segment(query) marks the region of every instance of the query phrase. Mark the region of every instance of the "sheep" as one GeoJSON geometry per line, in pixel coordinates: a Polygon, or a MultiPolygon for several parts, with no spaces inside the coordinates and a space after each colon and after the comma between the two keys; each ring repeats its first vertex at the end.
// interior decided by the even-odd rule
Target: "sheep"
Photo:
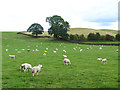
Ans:
{"type": "Polygon", "coordinates": [[[46,52],[48,51],[43,51],[46,52]]]}
{"type": "Polygon", "coordinates": [[[32,69],[32,75],[34,78],[34,75],[37,71],[37,75],[38,75],[38,71],[39,73],[42,67],[42,65],[40,63],[38,66],[34,66],[32,69]]]}
{"type": "Polygon", "coordinates": [[[8,49],[6,49],[6,52],[8,52],[8,49]]]}
{"type": "Polygon", "coordinates": [[[45,49],[48,50],[48,48],[45,49]]]}
{"type": "Polygon", "coordinates": [[[116,52],[120,51],[118,50],[117,48],[116,52]]]}
{"type": "Polygon", "coordinates": [[[45,56],[46,56],[46,53],[42,54],[45,56]]]}
{"type": "Polygon", "coordinates": [[[28,53],[30,50],[31,49],[27,49],[28,53]]]}
{"type": "Polygon", "coordinates": [[[64,53],[66,53],[66,50],[63,50],[64,53]]]}
{"type": "Polygon", "coordinates": [[[86,49],[89,50],[89,48],[86,49]]]}
{"type": "Polygon", "coordinates": [[[9,55],[10,59],[13,58],[15,59],[15,55],[9,55]]]}
{"type": "Polygon", "coordinates": [[[56,51],[53,51],[53,53],[56,53],[56,51]]]}
{"type": "Polygon", "coordinates": [[[20,49],[24,51],[26,49],[20,49]]]}
{"type": "Polygon", "coordinates": [[[39,51],[37,48],[36,51],[39,51]]]}
{"type": "Polygon", "coordinates": [[[19,49],[14,49],[17,51],[19,49]]]}
{"type": "Polygon", "coordinates": [[[28,69],[32,69],[32,65],[27,63],[23,63],[25,64],[22,64],[20,68],[20,73],[23,67],[24,72],[28,71],[28,69]]]}
{"type": "Polygon", "coordinates": [[[64,60],[64,66],[66,63],[66,65],[70,64],[71,66],[70,60],[66,58],[64,60]]]}
{"type": "Polygon", "coordinates": [[[103,58],[101,62],[102,64],[106,62],[107,62],[107,61],[106,57],[104,60],[103,58]]]}
{"type": "Polygon", "coordinates": [[[101,50],[102,48],[103,47],[98,48],[101,50]]]}
{"type": "Polygon", "coordinates": [[[56,52],[58,49],[59,48],[56,48],[56,52]]]}
{"type": "Polygon", "coordinates": [[[73,48],[73,50],[76,50],[76,48],[73,48]]]}
{"type": "Polygon", "coordinates": [[[102,58],[97,58],[98,61],[102,60],[102,58]]]}
{"type": "Polygon", "coordinates": [[[82,50],[84,49],[80,49],[80,52],[84,51],[82,50]]]}
{"type": "Polygon", "coordinates": [[[64,55],[62,56],[65,58],[68,56],[64,55]]]}

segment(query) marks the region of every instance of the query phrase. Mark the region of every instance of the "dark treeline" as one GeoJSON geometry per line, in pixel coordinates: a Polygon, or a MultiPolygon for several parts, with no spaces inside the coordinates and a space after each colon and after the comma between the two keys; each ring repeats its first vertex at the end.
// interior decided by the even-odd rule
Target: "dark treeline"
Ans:
{"type": "Polygon", "coordinates": [[[108,34],[104,35],[100,35],[100,33],[96,32],[98,33],[89,33],[86,38],[83,34],[80,35],[76,34],[74,35],[70,34],[68,38],[68,40],[81,41],[120,41],[120,34],[117,34],[114,36],[108,34]]]}

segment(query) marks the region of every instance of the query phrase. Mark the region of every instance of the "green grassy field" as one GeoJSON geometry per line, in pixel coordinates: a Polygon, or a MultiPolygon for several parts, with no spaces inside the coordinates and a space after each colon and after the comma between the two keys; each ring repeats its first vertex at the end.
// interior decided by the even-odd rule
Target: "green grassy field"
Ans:
{"type": "Polygon", "coordinates": [[[71,42],[56,41],[51,38],[33,38],[28,36],[15,34],[17,33],[15,32],[3,32],[2,35],[2,88],[117,88],[118,86],[118,53],[116,52],[117,46],[103,46],[103,50],[99,50],[99,46],[91,45],[85,45],[70,43],[71,42]],[[29,63],[33,66],[40,64],[44,65],[43,66],[38,76],[32,77],[32,72],[20,72],[20,65],[24,63],[29,63]],[[66,50],[67,51],[66,55],[67,55],[71,62],[71,65],[65,66],[63,62],[63,58],[64,59],[62,55],[64,54],[62,50],[66,50]],[[101,64],[101,62],[96,60],[99,57],[108,59],[107,60],[107,64],[101,64]],[[32,50],[37,48],[41,51],[35,52],[33,51],[27,52],[26,49],[30,49],[32,50]],[[46,56],[42,56],[45,50],[45,48],[49,48],[49,49],[46,56]],[[10,55],[12,54],[16,55],[16,56],[15,60],[9,58],[9,54],[10,55]],[[56,54],[52,53],[54,52],[52,51],[58,48],[58,50],[56,54]],[[80,54],[79,47],[82,48],[83,50],[80,54]],[[20,53],[16,53],[18,52],[14,49],[19,49],[17,50],[22,52],[20,53]],[[93,48],[88,50],[85,48],[89,48],[90,46],[93,48]],[[73,50],[74,47],[78,47],[76,50],[73,50]],[[4,50],[9,49],[8,53],[4,50]],[[25,48],[25,51],[20,50],[25,48]],[[35,46],[38,45],[38,47],[35,46]],[[27,47],[30,46],[29,48],[27,47]]]}

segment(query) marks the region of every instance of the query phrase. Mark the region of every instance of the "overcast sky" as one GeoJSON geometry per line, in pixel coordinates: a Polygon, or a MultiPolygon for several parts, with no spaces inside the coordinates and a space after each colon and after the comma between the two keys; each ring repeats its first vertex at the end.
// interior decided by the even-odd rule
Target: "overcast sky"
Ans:
{"type": "Polygon", "coordinates": [[[69,22],[70,26],[70,28],[85,28],[104,29],[112,29],[117,30],[118,28],[118,1],[120,0],[1,0],[0,5],[0,31],[26,31],[29,27],[30,25],[34,23],[38,23],[42,25],[45,31],[47,31],[50,26],[49,25],[47,21],[46,23],[46,17],[57,15],[61,16],[64,20],[69,22]]]}

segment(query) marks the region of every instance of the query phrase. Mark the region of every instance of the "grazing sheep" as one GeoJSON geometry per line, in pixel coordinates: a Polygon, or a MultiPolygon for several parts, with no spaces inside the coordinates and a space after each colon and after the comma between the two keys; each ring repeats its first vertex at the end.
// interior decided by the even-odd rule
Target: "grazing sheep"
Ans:
{"type": "Polygon", "coordinates": [[[66,50],[63,50],[64,53],[66,53],[66,50]]]}
{"type": "Polygon", "coordinates": [[[27,49],[28,53],[30,50],[31,49],[27,49]]]}
{"type": "Polygon", "coordinates": [[[37,48],[36,51],[39,51],[37,48]]]}
{"type": "Polygon", "coordinates": [[[101,50],[102,48],[103,47],[98,48],[101,50]]]}
{"type": "Polygon", "coordinates": [[[48,50],[48,48],[45,49],[48,50]]]}
{"type": "Polygon", "coordinates": [[[42,54],[45,56],[46,56],[46,53],[42,54]]]}
{"type": "Polygon", "coordinates": [[[84,51],[82,50],[84,49],[80,49],[80,52],[84,51]]]}
{"type": "Polygon", "coordinates": [[[39,71],[40,72],[42,65],[40,63],[38,66],[34,66],[32,69],[32,75],[34,78],[34,75],[37,71],[37,76],[39,71]]]}
{"type": "Polygon", "coordinates": [[[116,52],[120,51],[118,50],[117,48],[116,52]]]}
{"type": "Polygon", "coordinates": [[[26,49],[20,49],[24,51],[26,49]]]}
{"type": "Polygon", "coordinates": [[[102,64],[107,62],[107,61],[106,57],[104,60],[103,58],[101,62],[102,64]]]}
{"type": "Polygon", "coordinates": [[[27,63],[25,63],[21,65],[20,70],[20,72],[23,68],[24,72],[28,71],[28,69],[32,69],[32,65],[27,63]]]}
{"type": "Polygon", "coordinates": [[[56,48],[56,52],[58,49],[59,48],[56,48]]]}
{"type": "Polygon", "coordinates": [[[97,58],[98,61],[102,60],[102,58],[97,58]]]}
{"type": "Polygon", "coordinates": [[[65,58],[68,56],[64,55],[62,56],[65,58]]]}
{"type": "Polygon", "coordinates": [[[56,53],[56,51],[53,51],[53,53],[56,53]]]}
{"type": "Polygon", "coordinates": [[[13,58],[15,59],[15,55],[9,55],[10,59],[13,58]]]}
{"type": "Polygon", "coordinates": [[[8,52],[8,49],[6,49],[6,52],[8,52]]]}
{"type": "Polygon", "coordinates": [[[43,51],[46,52],[48,51],[43,51]]]}
{"type": "Polygon", "coordinates": [[[65,65],[71,64],[69,59],[65,58],[64,61],[64,65],[67,64],[65,65]]]}

